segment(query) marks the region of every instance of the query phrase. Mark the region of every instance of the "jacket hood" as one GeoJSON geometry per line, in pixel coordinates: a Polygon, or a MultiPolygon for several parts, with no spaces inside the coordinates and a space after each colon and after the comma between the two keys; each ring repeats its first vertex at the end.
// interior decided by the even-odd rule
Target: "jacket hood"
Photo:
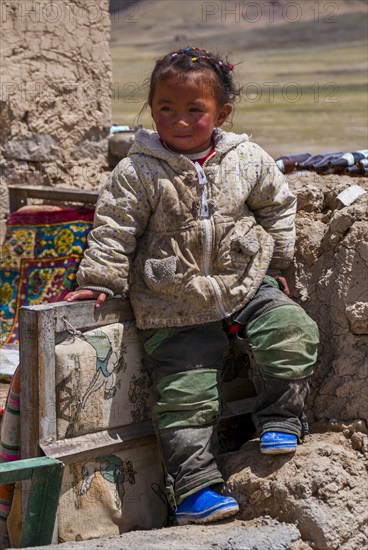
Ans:
{"type": "MultiPolygon", "coordinates": [[[[163,146],[160,140],[158,133],[152,130],[140,129],[135,136],[135,140],[129,152],[129,156],[135,154],[143,154],[164,160],[169,163],[173,161],[179,157],[186,158],[184,154],[175,153],[170,151],[163,146]]],[[[249,141],[249,136],[246,134],[237,134],[230,132],[226,132],[216,127],[213,134],[214,143],[216,151],[214,156],[221,156],[237,146],[241,143],[249,141]]]]}

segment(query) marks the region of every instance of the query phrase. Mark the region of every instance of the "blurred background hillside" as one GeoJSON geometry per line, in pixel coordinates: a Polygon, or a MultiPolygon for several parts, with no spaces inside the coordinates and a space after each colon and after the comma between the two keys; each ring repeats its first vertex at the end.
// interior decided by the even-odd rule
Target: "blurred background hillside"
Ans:
{"type": "MultiPolygon", "coordinates": [[[[237,103],[231,129],[237,132],[245,132],[274,156],[301,151],[315,152],[340,151],[368,148],[368,0],[295,0],[212,1],[188,0],[109,0],[112,25],[110,42],[113,65],[113,120],[117,123],[135,125],[147,94],[146,81],[156,59],[167,52],[190,44],[227,54],[235,65],[235,79],[244,89],[237,103]]],[[[137,120],[146,127],[152,127],[148,110],[137,120]]]]}

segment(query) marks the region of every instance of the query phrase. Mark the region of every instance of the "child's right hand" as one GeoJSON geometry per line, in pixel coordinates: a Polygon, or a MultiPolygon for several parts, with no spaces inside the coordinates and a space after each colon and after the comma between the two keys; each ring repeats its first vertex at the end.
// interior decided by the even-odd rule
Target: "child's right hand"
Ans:
{"type": "Polygon", "coordinates": [[[107,294],[102,292],[86,289],[81,289],[69,293],[65,296],[64,300],[70,302],[80,300],[91,300],[96,299],[96,308],[101,307],[106,300],[107,294]]]}

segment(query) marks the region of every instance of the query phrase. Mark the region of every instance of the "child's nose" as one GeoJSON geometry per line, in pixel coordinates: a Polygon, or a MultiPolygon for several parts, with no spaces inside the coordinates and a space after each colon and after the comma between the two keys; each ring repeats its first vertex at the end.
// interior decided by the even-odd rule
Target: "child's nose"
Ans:
{"type": "Polygon", "coordinates": [[[175,124],[177,127],[183,127],[188,126],[188,122],[185,116],[181,115],[179,115],[176,117],[175,124]]]}

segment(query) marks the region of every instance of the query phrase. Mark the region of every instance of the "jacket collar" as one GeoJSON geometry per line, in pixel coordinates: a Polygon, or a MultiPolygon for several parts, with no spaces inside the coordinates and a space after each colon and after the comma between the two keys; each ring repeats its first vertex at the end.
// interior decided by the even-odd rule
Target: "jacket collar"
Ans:
{"type": "MultiPolygon", "coordinates": [[[[135,136],[135,140],[129,152],[129,156],[136,154],[141,154],[164,160],[174,169],[182,169],[184,166],[188,169],[188,162],[192,167],[192,161],[183,155],[172,152],[167,149],[162,145],[157,132],[145,129],[140,129],[135,136]]],[[[230,132],[226,132],[218,128],[214,132],[215,153],[210,158],[219,161],[219,158],[225,153],[239,145],[241,143],[249,140],[248,134],[237,134],[230,132]]]]}

